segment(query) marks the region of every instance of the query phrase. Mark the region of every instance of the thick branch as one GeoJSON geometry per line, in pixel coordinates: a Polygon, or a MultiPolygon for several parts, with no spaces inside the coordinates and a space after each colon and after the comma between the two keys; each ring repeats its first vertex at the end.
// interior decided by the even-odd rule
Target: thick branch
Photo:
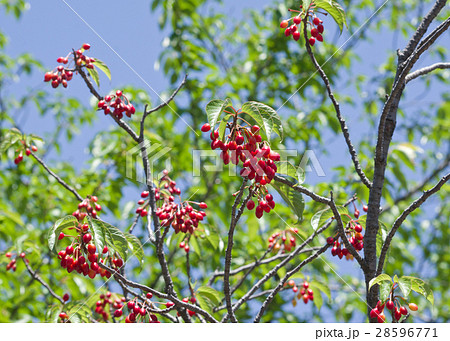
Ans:
{"type": "Polygon", "coordinates": [[[69,185],[64,181],[56,174],[51,170],[49,168],[44,162],[43,160],[42,160],[32,152],[31,153],[31,154],[38,163],[54,178],[66,189],[72,193],[77,199],[77,200],[82,201],[84,200],[82,196],[72,187],[69,185]]]}
{"type": "Polygon", "coordinates": [[[33,279],[37,281],[47,289],[52,296],[58,300],[63,304],[65,303],[63,299],[53,291],[49,285],[32,269],[25,258],[22,258],[23,261],[28,271],[33,279]]]}
{"type": "Polygon", "coordinates": [[[404,59],[408,58],[413,52],[426,32],[432,22],[437,16],[444,7],[447,1],[448,0],[437,0],[432,8],[423,19],[421,23],[408,43],[404,50],[400,52],[400,57],[404,59]]]}
{"type": "Polygon", "coordinates": [[[372,185],[370,181],[366,176],[363,171],[360,164],[357,153],[351,141],[348,128],[345,119],[341,116],[340,106],[335,97],[332,91],[330,82],[327,76],[317,61],[313,53],[308,41],[307,34],[307,22],[308,21],[304,20],[304,35],[306,43],[306,48],[309,55],[315,67],[322,79],[325,85],[327,90],[328,96],[333,104],[343,134],[354,165],[356,171],[361,180],[366,187],[370,189],[372,185]]]}
{"type": "Polygon", "coordinates": [[[408,74],[405,79],[405,83],[407,83],[414,79],[438,69],[449,69],[450,67],[450,63],[435,63],[435,64],[425,67],[408,74]]]}
{"type": "Polygon", "coordinates": [[[387,252],[394,236],[398,229],[404,221],[412,212],[418,208],[433,194],[439,191],[439,190],[450,178],[450,173],[448,173],[431,189],[426,191],[405,210],[395,221],[383,245],[380,256],[377,271],[377,275],[381,274],[384,264],[387,252]]]}

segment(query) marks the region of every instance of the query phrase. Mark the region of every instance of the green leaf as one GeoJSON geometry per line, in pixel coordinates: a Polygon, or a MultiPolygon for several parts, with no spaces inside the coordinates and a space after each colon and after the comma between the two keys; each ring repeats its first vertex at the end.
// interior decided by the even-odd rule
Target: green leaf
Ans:
{"type": "Polygon", "coordinates": [[[81,303],[73,302],[74,303],[69,303],[66,307],[66,312],[69,316],[69,320],[73,323],[88,323],[90,322],[90,318],[91,312],[89,308],[85,303],[86,302],[81,303]]]}
{"type": "Polygon", "coordinates": [[[279,176],[285,178],[287,178],[283,175],[288,175],[294,179],[293,183],[298,184],[302,184],[305,180],[305,171],[300,167],[295,167],[291,162],[287,161],[281,161],[277,162],[277,171],[279,176]]]}
{"type": "Polygon", "coordinates": [[[406,281],[410,281],[411,285],[411,290],[412,290],[420,294],[426,298],[433,306],[434,304],[434,295],[430,287],[426,282],[419,278],[408,276],[402,276],[399,280],[406,281]]]}
{"type": "Polygon", "coordinates": [[[110,81],[111,79],[111,73],[107,65],[102,61],[98,59],[95,59],[95,63],[94,61],[93,65],[102,71],[107,76],[110,81]]]}
{"type": "Polygon", "coordinates": [[[87,69],[94,82],[95,82],[98,87],[100,86],[99,81],[99,75],[97,70],[93,69],[87,69]]]}
{"type": "Polygon", "coordinates": [[[202,286],[197,289],[197,295],[199,295],[210,300],[215,306],[219,305],[221,302],[221,296],[219,292],[211,287],[207,286],[202,286]]]}
{"type": "Polygon", "coordinates": [[[252,102],[247,102],[242,106],[241,111],[251,116],[263,129],[266,135],[269,140],[273,130],[283,141],[283,129],[280,118],[274,109],[262,103],[251,101],[252,102]]]}
{"type": "MultiPolygon", "coordinates": [[[[324,223],[335,216],[329,207],[327,208],[322,210],[315,213],[311,219],[311,224],[314,230],[316,230],[324,224],[326,224],[324,223]]],[[[345,228],[345,226],[349,220],[349,216],[348,218],[349,213],[347,208],[343,206],[337,206],[337,209],[341,217],[343,223],[345,228]]]]}
{"type": "Polygon", "coordinates": [[[389,275],[385,274],[381,274],[375,278],[372,279],[369,283],[369,290],[373,285],[378,284],[382,282],[387,281],[392,283],[391,277],[389,275]]]}
{"type": "Polygon", "coordinates": [[[191,236],[190,240],[189,238],[189,243],[192,247],[195,253],[200,257],[201,255],[201,250],[197,240],[198,239],[193,236],[191,236]]]}
{"type": "Polygon", "coordinates": [[[273,181],[271,184],[280,195],[282,198],[291,209],[294,214],[298,217],[297,223],[303,219],[303,212],[305,207],[305,203],[303,197],[301,193],[284,184],[275,184],[273,181]]]}
{"type": "Polygon", "coordinates": [[[402,278],[399,279],[398,282],[399,287],[402,292],[403,296],[406,298],[410,293],[412,288],[412,284],[411,280],[407,279],[406,279],[402,277],[402,278]]]}
{"type": "Polygon", "coordinates": [[[392,282],[384,281],[383,280],[380,284],[380,300],[383,302],[385,302],[389,296],[390,293],[392,288],[393,284],[392,282]]]}
{"type": "Polygon", "coordinates": [[[307,11],[309,8],[313,0],[302,0],[302,7],[304,11],[307,11]]]}
{"type": "Polygon", "coordinates": [[[223,117],[219,126],[219,139],[223,141],[225,141],[225,137],[224,139],[227,123],[228,119],[232,116],[229,114],[227,114],[227,115],[223,117]]]}
{"type": "Polygon", "coordinates": [[[56,221],[52,228],[49,231],[47,237],[49,249],[53,251],[60,233],[64,229],[69,227],[73,227],[77,225],[78,221],[74,216],[70,215],[60,219],[56,221]]]}
{"type": "Polygon", "coordinates": [[[94,243],[96,243],[97,250],[102,251],[105,240],[108,248],[113,250],[117,252],[124,261],[128,258],[126,252],[128,248],[128,242],[123,232],[117,228],[103,221],[97,219],[93,219],[89,218],[90,226],[94,232],[94,243]]]}
{"type": "Polygon", "coordinates": [[[227,107],[232,105],[231,101],[227,98],[226,100],[220,100],[216,99],[209,102],[206,106],[206,111],[209,123],[213,130],[222,113],[226,108],[227,107]]]}
{"type": "Polygon", "coordinates": [[[345,11],[343,9],[336,1],[330,0],[314,0],[314,4],[316,5],[316,8],[320,8],[324,10],[330,14],[340,28],[340,29],[341,34],[344,26],[344,25],[347,26],[345,11]]]}
{"type": "Polygon", "coordinates": [[[47,310],[45,322],[48,323],[58,323],[59,319],[59,315],[61,312],[61,306],[59,305],[53,305],[53,307],[52,305],[48,311],[47,310]]]}
{"type": "Polygon", "coordinates": [[[143,264],[144,256],[144,251],[141,243],[139,239],[135,236],[131,234],[127,233],[125,235],[128,245],[128,247],[136,258],[138,259],[142,267],[143,264]]]}
{"type": "Polygon", "coordinates": [[[330,302],[331,300],[331,292],[329,288],[329,287],[322,283],[317,281],[309,282],[311,290],[312,289],[316,289],[314,291],[314,299],[313,301],[319,310],[323,304],[323,298],[321,294],[322,293],[324,293],[328,298],[330,302]],[[318,294],[317,291],[321,291],[318,294]]]}

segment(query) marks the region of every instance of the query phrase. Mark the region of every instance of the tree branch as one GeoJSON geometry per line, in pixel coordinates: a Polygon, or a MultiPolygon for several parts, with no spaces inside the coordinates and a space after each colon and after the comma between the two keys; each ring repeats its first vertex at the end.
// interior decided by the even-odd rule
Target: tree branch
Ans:
{"type": "Polygon", "coordinates": [[[404,221],[412,212],[418,208],[433,194],[439,191],[439,190],[450,178],[450,173],[448,173],[431,189],[426,191],[417,199],[405,210],[402,213],[395,221],[383,245],[379,259],[378,267],[377,271],[377,275],[381,274],[384,264],[387,252],[394,236],[398,229],[404,221]]]}
{"type": "Polygon", "coordinates": [[[145,108],[140,124],[140,131],[139,138],[143,140],[144,126],[145,120],[148,115],[161,109],[169,104],[175,97],[183,86],[185,85],[188,75],[186,74],[181,83],[168,99],[156,107],[147,111],[147,105],[145,108]]]}
{"type": "Polygon", "coordinates": [[[51,287],[35,272],[27,262],[25,258],[22,258],[23,262],[25,265],[32,278],[37,281],[47,289],[52,296],[58,300],[63,304],[65,303],[65,301],[51,289],[51,287]]]}
{"type": "Polygon", "coordinates": [[[450,67],[450,63],[435,63],[435,64],[425,67],[408,74],[405,79],[405,83],[407,83],[414,79],[427,74],[437,69],[449,69],[450,67]]]}
{"type": "Polygon", "coordinates": [[[64,181],[45,164],[43,160],[42,160],[32,152],[31,153],[31,154],[38,163],[54,178],[66,189],[72,193],[80,202],[84,200],[82,196],[72,187],[69,185],[64,181]]]}
{"type": "MultiPolygon", "coordinates": [[[[236,210],[242,198],[247,182],[247,178],[244,178],[243,182],[237,195],[236,196],[235,201],[232,207],[232,213],[230,227],[228,233],[228,239],[226,252],[225,256],[224,279],[224,292],[227,309],[231,322],[235,323],[238,322],[236,318],[232,309],[231,297],[230,284],[230,273],[233,243],[234,232],[238,219],[239,219],[236,214],[236,210]]],[[[250,189],[247,199],[243,202],[241,207],[244,206],[253,193],[250,189]]]]}
{"type": "Polygon", "coordinates": [[[406,193],[396,198],[391,206],[387,206],[383,207],[382,212],[383,213],[387,212],[388,211],[399,203],[409,198],[414,194],[421,190],[435,177],[443,170],[448,166],[450,165],[450,155],[448,155],[446,159],[423,180],[423,181],[412,188],[406,193]]]}
{"type": "Polygon", "coordinates": [[[300,270],[302,267],[311,262],[328,249],[332,246],[327,244],[322,247],[315,253],[307,258],[294,268],[286,273],[286,274],[280,281],[276,287],[271,291],[269,295],[263,303],[261,307],[254,320],[254,323],[258,323],[262,317],[265,311],[268,306],[273,300],[276,295],[283,287],[290,277],[300,270]]]}
{"type": "Polygon", "coordinates": [[[282,183],[290,187],[295,190],[308,196],[314,200],[315,201],[324,204],[329,205],[330,201],[328,198],[320,196],[321,195],[315,194],[315,193],[300,185],[296,184],[295,184],[284,178],[276,174],[273,179],[278,182],[282,183]]]}
{"type": "Polygon", "coordinates": [[[313,53],[308,41],[307,34],[307,20],[303,20],[304,28],[303,30],[305,39],[305,43],[308,54],[314,66],[318,72],[322,79],[326,87],[328,95],[335,109],[336,114],[349,151],[356,171],[362,182],[366,187],[370,189],[372,185],[370,181],[366,176],[363,171],[360,164],[357,153],[351,141],[348,128],[345,119],[341,116],[340,106],[335,97],[332,91],[330,82],[327,76],[317,61],[313,53]]]}

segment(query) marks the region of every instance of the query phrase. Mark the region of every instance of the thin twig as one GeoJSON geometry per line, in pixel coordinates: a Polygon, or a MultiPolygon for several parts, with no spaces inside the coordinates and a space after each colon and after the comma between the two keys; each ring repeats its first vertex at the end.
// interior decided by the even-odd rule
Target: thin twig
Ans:
{"type": "Polygon", "coordinates": [[[286,274],[278,284],[271,292],[262,305],[254,320],[255,323],[259,323],[265,311],[268,306],[273,300],[276,295],[283,287],[290,277],[300,270],[302,267],[311,262],[328,249],[332,245],[326,244],[315,253],[304,260],[298,265],[294,268],[286,273],[286,274]]]}
{"type": "MultiPolygon", "coordinates": [[[[235,201],[232,207],[230,227],[228,233],[228,238],[227,247],[225,255],[224,278],[224,289],[225,301],[227,306],[227,310],[230,317],[231,322],[235,323],[238,322],[236,318],[232,309],[231,297],[230,282],[230,273],[233,243],[234,232],[238,219],[236,214],[236,210],[242,198],[247,182],[247,177],[243,181],[239,191],[236,196],[235,201]]],[[[252,192],[251,190],[248,197],[242,204],[242,207],[251,198],[252,192]]]]}
{"type": "Polygon", "coordinates": [[[49,285],[35,272],[27,262],[28,261],[24,258],[22,258],[23,261],[28,271],[33,279],[37,281],[47,289],[52,296],[58,300],[63,304],[65,303],[63,299],[53,291],[49,285]]]}
{"type": "Polygon", "coordinates": [[[54,178],[66,189],[72,193],[77,199],[77,200],[82,201],[84,200],[82,196],[72,187],[69,185],[64,181],[47,166],[43,160],[42,160],[32,152],[31,153],[31,154],[40,165],[54,178]]]}
{"type": "Polygon", "coordinates": [[[342,116],[340,109],[340,106],[335,97],[332,91],[330,82],[327,76],[317,61],[312,51],[307,35],[307,20],[304,20],[304,30],[305,43],[308,54],[313,63],[315,67],[322,79],[326,87],[328,95],[335,109],[336,115],[338,120],[340,124],[341,130],[343,134],[354,165],[356,171],[362,182],[366,187],[370,189],[372,185],[370,181],[366,176],[364,172],[361,167],[358,157],[357,153],[351,141],[349,131],[345,120],[342,116]]]}
{"type": "Polygon", "coordinates": [[[439,191],[439,190],[450,178],[450,173],[448,173],[431,189],[426,191],[417,199],[405,210],[402,213],[395,221],[383,245],[379,259],[377,271],[377,275],[381,274],[384,264],[387,252],[394,236],[398,229],[404,221],[412,212],[418,208],[433,194],[439,191]]]}
{"type": "Polygon", "coordinates": [[[185,85],[188,75],[186,74],[183,79],[181,83],[178,87],[172,94],[169,98],[159,105],[158,106],[147,111],[147,105],[146,107],[140,123],[140,131],[139,138],[142,139],[143,137],[145,121],[148,115],[161,109],[169,104],[175,97],[183,86],[185,85]]]}
{"type": "Polygon", "coordinates": [[[343,224],[342,219],[336,206],[333,197],[333,192],[330,192],[330,205],[329,205],[333,213],[335,219],[337,223],[337,229],[342,241],[347,249],[350,253],[357,261],[361,268],[365,271],[367,270],[367,267],[364,261],[354,247],[350,243],[345,233],[344,227],[343,224]]]}
{"type": "Polygon", "coordinates": [[[274,180],[283,184],[287,185],[293,189],[308,196],[314,200],[315,201],[324,204],[329,205],[330,200],[327,198],[314,193],[301,185],[295,184],[284,178],[277,175],[277,174],[274,176],[274,180]]]}
{"type": "Polygon", "coordinates": [[[415,71],[408,74],[405,79],[405,83],[407,83],[414,79],[438,69],[449,69],[450,67],[450,63],[435,63],[435,64],[425,67],[415,71]]]}

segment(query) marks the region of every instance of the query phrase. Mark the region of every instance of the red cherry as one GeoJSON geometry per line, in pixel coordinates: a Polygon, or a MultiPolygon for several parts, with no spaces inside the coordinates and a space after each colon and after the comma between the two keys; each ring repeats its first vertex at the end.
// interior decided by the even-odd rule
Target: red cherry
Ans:
{"type": "Polygon", "coordinates": [[[400,313],[403,315],[407,315],[408,313],[407,309],[405,309],[407,308],[403,306],[401,307],[400,308],[400,313]]]}
{"type": "Polygon", "coordinates": [[[66,235],[62,232],[61,232],[58,237],[58,240],[62,240],[65,236],[66,235]]]}
{"type": "Polygon", "coordinates": [[[203,132],[207,132],[210,131],[211,127],[210,124],[206,123],[201,127],[201,131],[203,132]]]}
{"type": "Polygon", "coordinates": [[[324,31],[324,26],[320,24],[318,25],[317,26],[318,32],[322,34],[324,31]]]}
{"type": "Polygon", "coordinates": [[[323,42],[323,36],[320,34],[318,34],[316,38],[318,41],[323,42]]]}
{"type": "Polygon", "coordinates": [[[286,28],[289,24],[290,23],[286,20],[284,20],[280,23],[280,27],[282,28],[286,28]]]}
{"type": "Polygon", "coordinates": [[[306,290],[307,289],[309,288],[309,283],[306,281],[304,281],[303,286],[306,290]]]}
{"type": "Polygon", "coordinates": [[[88,244],[87,247],[88,253],[91,254],[95,254],[96,250],[96,246],[93,244],[88,244]]]}
{"type": "Polygon", "coordinates": [[[114,313],[114,317],[118,318],[118,317],[122,316],[122,310],[120,309],[116,310],[114,313]]]}
{"type": "Polygon", "coordinates": [[[146,294],[146,298],[149,299],[151,299],[153,295],[153,294],[149,292],[149,293],[146,294]]]}
{"type": "Polygon", "coordinates": [[[311,31],[311,36],[316,37],[319,35],[319,32],[317,28],[312,28],[311,31]]]}
{"type": "Polygon", "coordinates": [[[84,50],[89,50],[90,48],[90,44],[86,43],[84,44],[82,45],[84,46],[82,46],[84,50]]]}
{"type": "Polygon", "coordinates": [[[149,196],[149,192],[148,191],[144,191],[141,193],[141,197],[144,198],[148,197],[149,196]]]}
{"type": "Polygon", "coordinates": [[[255,134],[260,130],[260,127],[256,125],[255,125],[251,127],[251,131],[254,135],[255,134]]]}
{"type": "Polygon", "coordinates": [[[300,16],[298,16],[294,18],[293,21],[296,25],[299,25],[300,24],[302,20],[300,16]]]}
{"type": "Polygon", "coordinates": [[[368,211],[368,206],[366,205],[363,206],[363,211],[366,212],[368,211]]]}
{"type": "Polygon", "coordinates": [[[413,303],[409,303],[409,309],[412,311],[417,311],[418,309],[418,308],[417,304],[413,303]]]}
{"type": "Polygon", "coordinates": [[[64,302],[67,302],[70,298],[68,293],[65,293],[63,297],[64,302]]]}
{"type": "Polygon", "coordinates": [[[199,207],[202,209],[206,209],[208,207],[206,203],[202,202],[199,204],[199,207]]]}
{"type": "Polygon", "coordinates": [[[384,314],[382,313],[378,315],[377,320],[379,323],[384,323],[386,318],[384,314]]]}
{"type": "Polygon", "coordinates": [[[148,215],[148,214],[147,210],[143,209],[140,213],[141,217],[144,217],[148,215]]]}
{"type": "Polygon", "coordinates": [[[390,300],[386,303],[386,307],[388,310],[392,310],[394,307],[394,302],[391,300],[390,300]]]}
{"type": "Polygon", "coordinates": [[[105,254],[108,252],[108,248],[106,245],[103,249],[102,253],[105,254]]]}
{"type": "Polygon", "coordinates": [[[189,245],[186,245],[184,249],[186,253],[189,253],[190,249],[189,245]]]}
{"type": "Polygon", "coordinates": [[[334,242],[334,238],[332,237],[328,237],[327,239],[327,243],[328,245],[332,245],[334,242]]]}
{"type": "Polygon", "coordinates": [[[297,41],[299,40],[301,35],[300,32],[297,31],[293,33],[293,38],[296,42],[297,41]]]}
{"type": "Polygon", "coordinates": [[[69,255],[73,254],[74,250],[73,246],[70,245],[66,247],[66,254],[69,255]]]}
{"type": "Polygon", "coordinates": [[[117,90],[116,93],[116,95],[117,97],[121,97],[123,93],[122,92],[121,90],[117,90]]]}
{"type": "Polygon", "coordinates": [[[52,72],[48,72],[46,73],[45,73],[44,77],[44,81],[46,82],[50,82],[48,81],[52,80],[53,76],[53,73],[52,72]]]}
{"type": "Polygon", "coordinates": [[[255,206],[255,202],[253,200],[249,200],[246,205],[247,209],[249,210],[253,210],[255,206]]]}
{"type": "Polygon", "coordinates": [[[39,149],[35,146],[33,146],[31,147],[33,152],[35,152],[39,149]]]}
{"type": "MultiPolygon", "coordinates": [[[[87,234],[83,235],[83,241],[86,245],[87,244],[92,240],[92,236],[90,234],[87,234]]],[[[95,251],[94,252],[95,254],[95,251]]]]}
{"type": "Polygon", "coordinates": [[[355,224],[354,230],[355,228],[355,232],[359,233],[362,232],[362,226],[358,224],[356,226],[355,224]]]}
{"type": "Polygon", "coordinates": [[[321,20],[319,18],[315,17],[313,20],[314,25],[316,25],[316,26],[320,24],[321,20]]]}
{"type": "Polygon", "coordinates": [[[310,37],[312,38],[309,38],[309,44],[312,46],[314,46],[315,42],[315,38],[314,37],[310,37]]]}

